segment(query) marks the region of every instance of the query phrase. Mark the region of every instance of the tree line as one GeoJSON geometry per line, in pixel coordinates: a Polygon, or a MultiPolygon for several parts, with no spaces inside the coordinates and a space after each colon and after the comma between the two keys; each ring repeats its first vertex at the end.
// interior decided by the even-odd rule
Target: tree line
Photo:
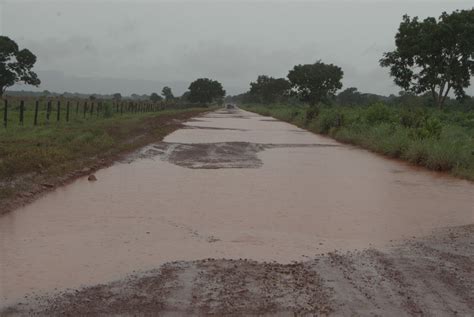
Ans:
{"type": "MultiPolygon", "coordinates": [[[[18,83],[22,83],[38,87],[41,83],[41,81],[36,73],[32,70],[37,60],[36,56],[32,52],[27,49],[20,49],[17,43],[8,37],[4,36],[0,36],[0,98],[3,98],[6,89],[18,83]]],[[[226,93],[221,83],[215,80],[207,78],[198,78],[190,84],[188,91],[179,98],[181,100],[187,102],[206,105],[215,102],[222,103],[226,93]]],[[[174,95],[171,88],[167,86],[162,88],[161,95],[155,92],[151,93],[148,99],[153,102],[158,102],[163,100],[170,101],[178,99],[174,95]]],[[[115,93],[110,97],[116,101],[122,99],[121,93],[115,93]]],[[[132,94],[132,99],[142,99],[137,94],[132,94]]],[[[42,95],[50,96],[52,94],[48,91],[44,91],[42,95]]],[[[97,95],[92,95],[88,98],[92,100],[97,99],[97,95]]]]}
{"type": "MultiPolygon", "coordinates": [[[[421,21],[418,17],[411,18],[407,15],[404,16],[395,36],[395,50],[384,53],[379,62],[380,66],[389,68],[390,76],[394,78],[394,83],[403,89],[399,97],[414,97],[419,96],[424,100],[428,99],[438,107],[443,108],[449,98],[449,92],[453,93],[457,100],[464,100],[473,101],[464,90],[470,86],[470,80],[474,73],[474,9],[454,11],[450,14],[443,12],[439,18],[429,17],[421,21]]],[[[396,96],[385,97],[359,93],[355,87],[348,88],[337,95],[337,91],[342,88],[343,70],[338,66],[317,61],[313,64],[296,65],[293,69],[288,72],[287,78],[275,78],[265,75],[260,75],[255,82],[251,82],[249,91],[230,100],[244,102],[255,102],[267,104],[296,100],[313,105],[321,103],[339,102],[349,104],[359,104],[376,99],[396,99],[396,96]]]]}
{"type": "MultiPolygon", "coordinates": [[[[470,86],[470,81],[474,73],[474,10],[457,10],[450,13],[443,12],[439,18],[429,17],[423,20],[404,15],[395,37],[395,50],[384,53],[379,62],[380,66],[389,68],[390,75],[394,80],[395,84],[402,88],[404,93],[419,96],[429,95],[432,101],[440,108],[444,107],[451,91],[459,101],[466,98],[465,89],[470,86]]],[[[337,65],[324,63],[320,60],[312,64],[300,64],[293,67],[288,73],[287,78],[275,78],[265,75],[258,76],[255,82],[250,83],[250,91],[233,99],[266,103],[272,103],[292,98],[311,105],[330,102],[336,98],[336,92],[342,88],[343,70],[337,65]]],[[[20,82],[37,87],[41,82],[36,73],[31,70],[36,62],[36,56],[27,49],[20,49],[14,41],[5,36],[0,36],[0,97],[2,97],[6,89],[20,82]]],[[[206,78],[199,78],[191,83],[187,92],[181,97],[189,102],[206,104],[217,101],[221,104],[226,92],[218,81],[206,78]]],[[[171,100],[175,98],[170,87],[164,87],[160,96],[156,91],[149,96],[152,101],[171,100]]],[[[337,96],[341,100],[362,98],[352,86],[337,96]]]]}

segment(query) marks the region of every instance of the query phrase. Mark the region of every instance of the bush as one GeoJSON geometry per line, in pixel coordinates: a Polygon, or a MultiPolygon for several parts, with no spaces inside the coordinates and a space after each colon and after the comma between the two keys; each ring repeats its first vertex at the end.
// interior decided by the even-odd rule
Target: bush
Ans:
{"type": "Polygon", "coordinates": [[[441,123],[438,118],[429,117],[420,124],[422,125],[413,130],[413,135],[418,138],[423,139],[430,138],[439,139],[442,131],[442,127],[441,123]]]}
{"type": "Polygon", "coordinates": [[[410,108],[406,109],[407,108],[400,110],[400,124],[405,127],[410,128],[416,128],[420,127],[425,120],[427,115],[426,111],[424,109],[418,108],[412,109],[410,108]]]}
{"type": "Polygon", "coordinates": [[[323,134],[328,134],[331,129],[334,128],[339,128],[343,125],[344,121],[344,115],[341,111],[332,109],[330,109],[321,113],[319,117],[319,132],[323,134]]]}
{"type": "Polygon", "coordinates": [[[315,106],[311,106],[306,110],[305,117],[305,125],[307,125],[316,118],[319,114],[319,108],[318,108],[315,106]]]}
{"type": "Polygon", "coordinates": [[[365,118],[366,122],[370,125],[373,125],[384,122],[394,122],[394,116],[390,110],[387,106],[381,103],[377,103],[368,107],[365,112],[365,118]]]}

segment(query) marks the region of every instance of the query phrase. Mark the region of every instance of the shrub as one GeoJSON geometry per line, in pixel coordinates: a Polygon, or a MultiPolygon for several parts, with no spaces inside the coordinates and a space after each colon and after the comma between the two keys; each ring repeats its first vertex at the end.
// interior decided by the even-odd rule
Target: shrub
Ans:
{"type": "Polygon", "coordinates": [[[367,108],[365,112],[365,119],[368,124],[373,125],[384,122],[394,122],[394,116],[390,110],[387,106],[381,103],[375,103],[367,108]]]}
{"type": "Polygon", "coordinates": [[[423,122],[421,127],[420,127],[415,130],[418,137],[422,139],[425,138],[432,138],[439,139],[442,131],[442,127],[441,123],[438,118],[429,117],[423,122]]]}
{"type": "Polygon", "coordinates": [[[400,124],[405,127],[410,128],[417,128],[421,126],[427,115],[425,110],[420,108],[413,109],[409,108],[410,109],[404,109],[400,111],[400,124]]]}
{"type": "Polygon", "coordinates": [[[307,125],[316,118],[319,114],[319,108],[315,106],[311,106],[306,110],[305,117],[305,125],[307,125]]]}
{"type": "Polygon", "coordinates": [[[339,128],[343,125],[344,121],[344,114],[339,110],[330,109],[325,111],[320,114],[319,119],[319,132],[323,134],[328,134],[331,129],[334,128],[339,128]]]}

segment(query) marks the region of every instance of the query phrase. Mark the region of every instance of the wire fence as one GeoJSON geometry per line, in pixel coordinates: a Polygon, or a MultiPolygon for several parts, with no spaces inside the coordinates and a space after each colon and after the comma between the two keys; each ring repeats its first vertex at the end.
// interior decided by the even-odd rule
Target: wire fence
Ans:
{"type": "Polygon", "coordinates": [[[169,108],[183,107],[184,105],[162,101],[157,102],[145,101],[119,100],[100,100],[78,99],[56,98],[43,98],[37,99],[33,98],[11,97],[7,97],[3,99],[3,105],[0,104],[0,110],[2,114],[3,124],[4,128],[14,125],[25,126],[35,126],[49,124],[55,122],[68,122],[76,119],[107,118],[115,115],[119,115],[150,112],[157,112],[169,108]]]}

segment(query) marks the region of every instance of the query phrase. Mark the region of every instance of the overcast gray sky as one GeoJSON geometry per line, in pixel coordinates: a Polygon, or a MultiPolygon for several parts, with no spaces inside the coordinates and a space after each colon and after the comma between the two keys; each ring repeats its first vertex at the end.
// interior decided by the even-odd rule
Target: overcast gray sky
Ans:
{"type": "Polygon", "coordinates": [[[163,85],[169,85],[179,94],[183,93],[191,81],[199,77],[208,77],[221,81],[229,94],[236,94],[248,90],[249,83],[261,74],[284,78],[295,64],[311,63],[320,59],[324,62],[337,64],[344,69],[344,87],[356,86],[362,91],[383,94],[397,93],[399,89],[392,83],[387,70],[379,67],[378,62],[383,52],[394,49],[394,37],[403,14],[423,17],[440,15],[442,11],[452,11],[456,9],[471,9],[474,5],[472,1],[435,1],[423,0],[401,1],[380,0],[285,1],[234,1],[230,0],[210,1],[86,1],[76,0],[46,1],[0,0],[0,32],[17,41],[20,46],[28,48],[38,56],[36,68],[43,82],[40,88],[58,92],[105,93],[119,92],[123,94],[160,92],[163,85]]]}

